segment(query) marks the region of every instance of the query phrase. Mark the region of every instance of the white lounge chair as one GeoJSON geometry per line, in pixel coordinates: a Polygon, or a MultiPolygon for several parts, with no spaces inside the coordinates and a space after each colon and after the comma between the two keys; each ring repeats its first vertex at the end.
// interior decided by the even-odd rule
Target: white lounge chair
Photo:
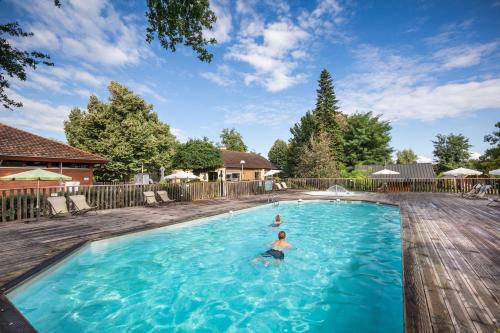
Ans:
{"type": "Polygon", "coordinates": [[[483,185],[479,183],[475,185],[474,185],[470,191],[461,195],[464,197],[468,197],[473,196],[478,194],[482,186],[483,185]]]}
{"type": "Polygon", "coordinates": [[[485,196],[491,187],[491,185],[484,185],[483,187],[482,185],[477,194],[466,197],[466,198],[473,199],[486,199],[485,196]]]}
{"type": "Polygon", "coordinates": [[[144,197],[144,201],[146,206],[155,207],[157,207],[159,204],[156,199],[155,194],[153,191],[145,191],[144,193],[143,191],[144,197]]]}
{"type": "Polygon", "coordinates": [[[156,191],[156,194],[159,196],[161,203],[168,203],[175,202],[175,200],[169,198],[167,191],[161,190],[163,191],[156,191]]]}
{"type": "Polygon", "coordinates": [[[59,196],[57,197],[48,197],[47,200],[49,202],[50,206],[50,217],[58,217],[65,216],[69,215],[69,211],[67,205],[66,198],[63,196],[59,196]]]}
{"type": "Polygon", "coordinates": [[[89,212],[94,211],[97,215],[97,206],[91,206],[88,204],[84,195],[72,195],[74,196],[69,196],[70,201],[73,203],[74,209],[71,214],[78,215],[83,215],[89,212]]]}
{"type": "Polygon", "coordinates": [[[281,182],[281,187],[282,185],[283,190],[287,190],[288,188],[285,182],[281,182]]]}
{"type": "Polygon", "coordinates": [[[282,188],[281,184],[276,182],[277,183],[274,183],[275,186],[277,190],[281,191],[282,190],[284,189],[282,188]]]}

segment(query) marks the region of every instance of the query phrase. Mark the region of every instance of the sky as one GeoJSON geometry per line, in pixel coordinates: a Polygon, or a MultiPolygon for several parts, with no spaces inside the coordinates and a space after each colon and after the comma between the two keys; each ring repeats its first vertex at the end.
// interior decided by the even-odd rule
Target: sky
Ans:
{"type": "Polygon", "coordinates": [[[435,134],[462,133],[471,140],[473,157],[483,153],[489,146],[483,139],[500,119],[500,0],[452,1],[389,1],[319,0],[315,1],[247,0],[211,0],[211,6],[219,20],[206,35],[217,39],[218,44],[208,48],[215,55],[211,63],[200,62],[192,50],[180,46],[175,54],[162,49],[156,40],[149,44],[145,42],[145,1],[77,0],[62,0],[62,8],[56,8],[51,0],[0,0],[0,23],[18,21],[25,30],[34,32],[34,37],[10,40],[16,47],[48,53],[56,66],[39,66],[36,71],[30,70],[26,81],[11,81],[9,96],[23,102],[24,106],[14,111],[0,109],[0,122],[58,140],[65,140],[63,122],[73,107],[85,109],[91,93],[106,101],[109,96],[107,89],[110,81],[120,82],[145,98],[180,141],[206,136],[217,143],[222,128],[234,128],[241,133],[249,149],[266,155],[276,138],[290,139],[289,129],[307,111],[314,108],[318,78],[322,69],[327,68],[332,75],[341,111],[347,114],[371,111],[392,123],[391,144],[395,150],[412,148],[422,162],[431,160],[435,134]]]}

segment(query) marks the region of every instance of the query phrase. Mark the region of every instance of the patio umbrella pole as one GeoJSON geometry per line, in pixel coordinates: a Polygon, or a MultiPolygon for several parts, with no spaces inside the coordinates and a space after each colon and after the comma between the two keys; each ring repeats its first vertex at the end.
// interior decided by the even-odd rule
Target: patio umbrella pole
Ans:
{"type": "Polygon", "coordinates": [[[40,213],[39,207],[39,203],[40,187],[40,178],[38,178],[37,181],[37,198],[36,215],[36,221],[38,221],[40,213]]]}

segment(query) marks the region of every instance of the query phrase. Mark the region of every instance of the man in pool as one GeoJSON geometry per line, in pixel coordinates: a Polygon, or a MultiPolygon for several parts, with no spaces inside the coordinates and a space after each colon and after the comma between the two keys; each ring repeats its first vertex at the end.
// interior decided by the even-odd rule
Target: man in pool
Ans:
{"type": "Polygon", "coordinates": [[[272,258],[276,260],[276,264],[284,260],[284,249],[293,249],[293,246],[284,239],[286,239],[286,235],[285,231],[280,231],[278,234],[278,239],[270,243],[271,248],[254,259],[252,261],[253,264],[258,263],[256,262],[264,261],[266,266],[270,265],[268,260],[267,262],[267,258],[272,258]]]}
{"type": "Polygon", "coordinates": [[[282,224],[282,220],[280,214],[277,214],[275,217],[274,223],[273,223],[268,226],[273,227],[278,227],[282,224]]]}

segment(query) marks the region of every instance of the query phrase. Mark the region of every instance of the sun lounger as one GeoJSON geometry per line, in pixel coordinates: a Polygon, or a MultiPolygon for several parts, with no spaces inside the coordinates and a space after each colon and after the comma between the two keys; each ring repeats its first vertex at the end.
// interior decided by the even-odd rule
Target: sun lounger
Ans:
{"type": "Polygon", "coordinates": [[[480,188],[478,193],[474,195],[471,195],[465,198],[474,199],[486,199],[485,196],[491,187],[491,185],[485,185],[480,188]]]}
{"type": "Polygon", "coordinates": [[[62,196],[57,196],[59,197],[48,197],[47,200],[49,202],[50,206],[50,217],[58,217],[65,216],[69,215],[69,211],[67,207],[66,197],[62,196]]]}
{"type": "Polygon", "coordinates": [[[83,215],[89,212],[94,211],[97,215],[97,206],[91,206],[88,204],[84,195],[73,195],[68,197],[73,204],[74,208],[72,212],[73,215],[83,215]]]}
{"type": "Polygon", "coordinates": [[[383,183],[377,190],[377,192],[386,192],[388,191],[388,187],[387,183],[383,183]]]}
{"type": "Polygon", "coordinates": [[[285,182],[281,182],[281,187],[282,185],[283,190],[287,190],[288,188],[285,182]]]}
{"type": "Polygon", "coordinates": [[[468,197],[473,196],[478,194],[482,186],[482,184],[477,183],[479,184],[474,185],[472,189],[469,192],[465,193],[462,194],[463,197],[468,197]]]}
{"type": "Polygon", "coordinates": [[[274,183],[275,186],[277,190],[282,191],[283,189],[281,185],[282,184],[275,182],[277,183],[274,183]]]}
{"type": "Polygon", "coordinates": [[[164,191],[156,191],[156,193],[160,199],[161,203],[165,203],[164,204],[168,203],[175,202],[175,200],[170,199],[167,192],[167,191],[162,190],[164,191]]]}
{"type": "Polygon", "coordinates": [[[144,196],[144,201],[146,206],[155,207],[159,206],[159,204],[156,199],[155,194],[153,191],[145,191],[147,192],[143,192],[144,196]]]}

